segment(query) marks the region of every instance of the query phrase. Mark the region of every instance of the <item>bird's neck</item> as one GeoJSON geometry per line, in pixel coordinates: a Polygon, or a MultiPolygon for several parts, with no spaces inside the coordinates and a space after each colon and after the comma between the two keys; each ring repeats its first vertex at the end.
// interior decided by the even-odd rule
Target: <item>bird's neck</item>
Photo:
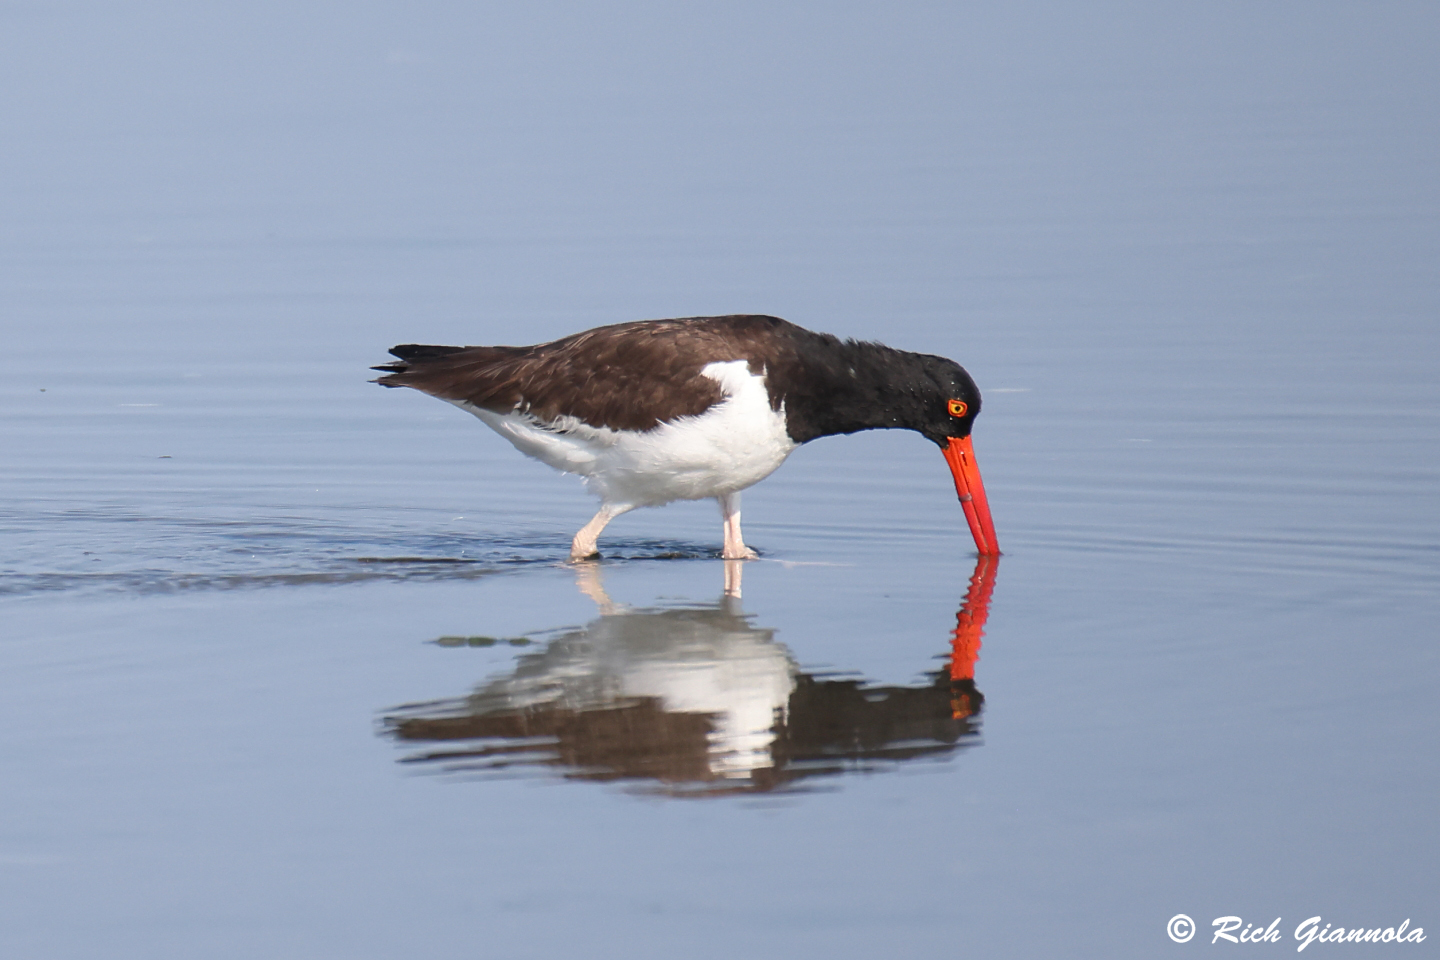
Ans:
{"type": "Polygon", "coordinates": [[[802,344],[785,375],[784,405],[788,434],[799,444],[821,437],[876,429],[913,428],[907,408],[913,404],[913,393],[908,388],[908,376],[916,361],[916,355],[870,343],[840,340],[826,335],[813,335],[814,341],[802,344]]]}

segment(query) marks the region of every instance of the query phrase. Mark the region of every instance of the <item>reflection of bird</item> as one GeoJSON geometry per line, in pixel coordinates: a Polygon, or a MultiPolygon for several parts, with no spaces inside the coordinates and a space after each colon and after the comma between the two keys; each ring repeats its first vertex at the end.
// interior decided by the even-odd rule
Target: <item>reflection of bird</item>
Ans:
{"type": "Polygon", "coordinates": [[[451,761],[467,756],[489,767],[514,760],[516,752],[534,754],[536,738],[554,738],[554,762],[587,771],[596,779],[643,777],[673,783],[745,778],[758,769],[769,767],[775,727],[787,703],[797,669],[785,648],[773,641],[773,631],[753,627],[729,597],[718,604],[631,611],[607,603],[608,612],[586,626],[554,637],[541,651],[521,656],[513,672],[489,680],[441,716],[406,716],[390,721],[401,740],[500,738],[501,742],[442,757],[451,761]]]}
{"type": "Polygon", "coordinates": [[[448,401],[477,416],[523,452],[561,471],[582,475],[603,503],[598,513],[573,539],[571,559],[594,555],[599,534],[611,519],[632,509],[686,499],[717,498],[724,518],[724,558],[753,558],[741,535],[739,493],[775,471],[798,445],[820,437],[883,428],[913,429],[940,446],[948,462],[980,554],[999,553],[993,525],[969,437],[982,400],[966,370],[948,359],[814,333],[772,316],[726,316],[635,322],[602,327],[548,343],[528,347],[401,345],[390,350],[400,360],[373,368],[387,373],[375,382],[391,387],[407,386],[448,401]]]}
{"type": "Polygon", "coordinates": [[[580,567],[580,587],[601,606],[601,618],[553,638],[541,651],[520,657],[513,671],[486,681],[465,698],[414,705],[391,713],[385,724],[399,741],[448,744],[405,758],[409,763],[436,763],[453,772],[490,772],[531,763],[562,768],[573,779],[659,781],[671,792],[696,795],[777,789],[798,779],[920,757],[945,755],[974,740],[983,699],[972,677],[993,582],[994,557],[982,557],[957,620],[949,663],[921,685],[884,687],[803,673],[770,630],[755,627],[731,594],[716,604],[629,610],[610,601],[594,564],[580,567]]]}

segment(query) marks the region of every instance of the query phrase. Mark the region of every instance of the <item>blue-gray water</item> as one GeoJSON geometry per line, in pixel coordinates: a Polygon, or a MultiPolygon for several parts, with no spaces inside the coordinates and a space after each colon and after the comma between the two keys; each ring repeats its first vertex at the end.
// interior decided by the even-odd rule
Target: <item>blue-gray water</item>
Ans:
{"type": "MultiPolygon", "coordinates": [[[[0,313],[7,359],[0,420],[0,954],[26,958],[871,956],[1150,957],[1203,949],[1216,916],[1281,921],[1287,954],[1298,922],[1440,928],[1437,616],[1440,612],[1440,108],[1440,15],[1428,4],[798,5],[531,5],[19,3],[0,6],[0,313]],[[745,497],[746,535],[765,558],[744,566],[742,599],[727,599],[713,502],[636,512],[611,525],[598,569],[560,563],[593,504],[576,482],[525,460],[471,417],[428,398],[365,383],[393,342],[527,343],[623,319],[770,312],[806,326],[957,358],[986,392],[975,440],[1003,548],[970,694],[944,677],[976,559],[943,459],[918,436],[880,433],[817,441],[745,497]],[[769,710],[789,690],[789,727],[726,749],[724,704],[769,710]],[[1201,928],[1183,948],[1164,929],[1181,912],[1201,928]],[[507,737],[521,714],[565,727],[507,737]]],[[[1389,952],[1433,957],[1436,936],[1389,952]]]]}

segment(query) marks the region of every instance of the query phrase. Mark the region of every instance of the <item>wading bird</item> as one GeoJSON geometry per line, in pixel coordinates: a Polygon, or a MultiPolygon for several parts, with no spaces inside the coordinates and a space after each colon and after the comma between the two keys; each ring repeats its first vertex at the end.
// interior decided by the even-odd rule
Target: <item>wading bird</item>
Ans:
{"type": "Polygon", "coordinates": [[[980,555],[999,554],[993,523],[969,436],[982,399],[969,373],[949,359],[816,333],[771,316],[737,315],[631,322],[601,327],[535,346],[475,346],[399,345],[388,351],[399,360],[372,368],[387,374],[374,381],[388,387],[409,387],[450,402],[476,416],[524,453],[561,471],[581,475],[602,503],[598,513],[573,537],[571,560],[595,556],[598,536],[612,518],[639,507],[658,506],[677,500],[715,498],[723,514],[725,559],[755,558],[742,541],[739,492],[774,472],[799,445],[820,437],[876,429],[912,429],[942,447],[980,555]]]}

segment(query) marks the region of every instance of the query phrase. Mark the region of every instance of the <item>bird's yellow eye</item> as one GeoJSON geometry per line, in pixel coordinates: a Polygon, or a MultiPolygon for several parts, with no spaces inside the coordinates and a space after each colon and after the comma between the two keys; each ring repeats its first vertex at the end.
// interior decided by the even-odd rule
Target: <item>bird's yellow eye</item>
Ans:
{"type": "Polygon", "coordinates": [[[964,416],[968,409],[968,405],[964,401],[951,399],[948,403],[948,411],[950,415],[957,418],[964,416]]]}

